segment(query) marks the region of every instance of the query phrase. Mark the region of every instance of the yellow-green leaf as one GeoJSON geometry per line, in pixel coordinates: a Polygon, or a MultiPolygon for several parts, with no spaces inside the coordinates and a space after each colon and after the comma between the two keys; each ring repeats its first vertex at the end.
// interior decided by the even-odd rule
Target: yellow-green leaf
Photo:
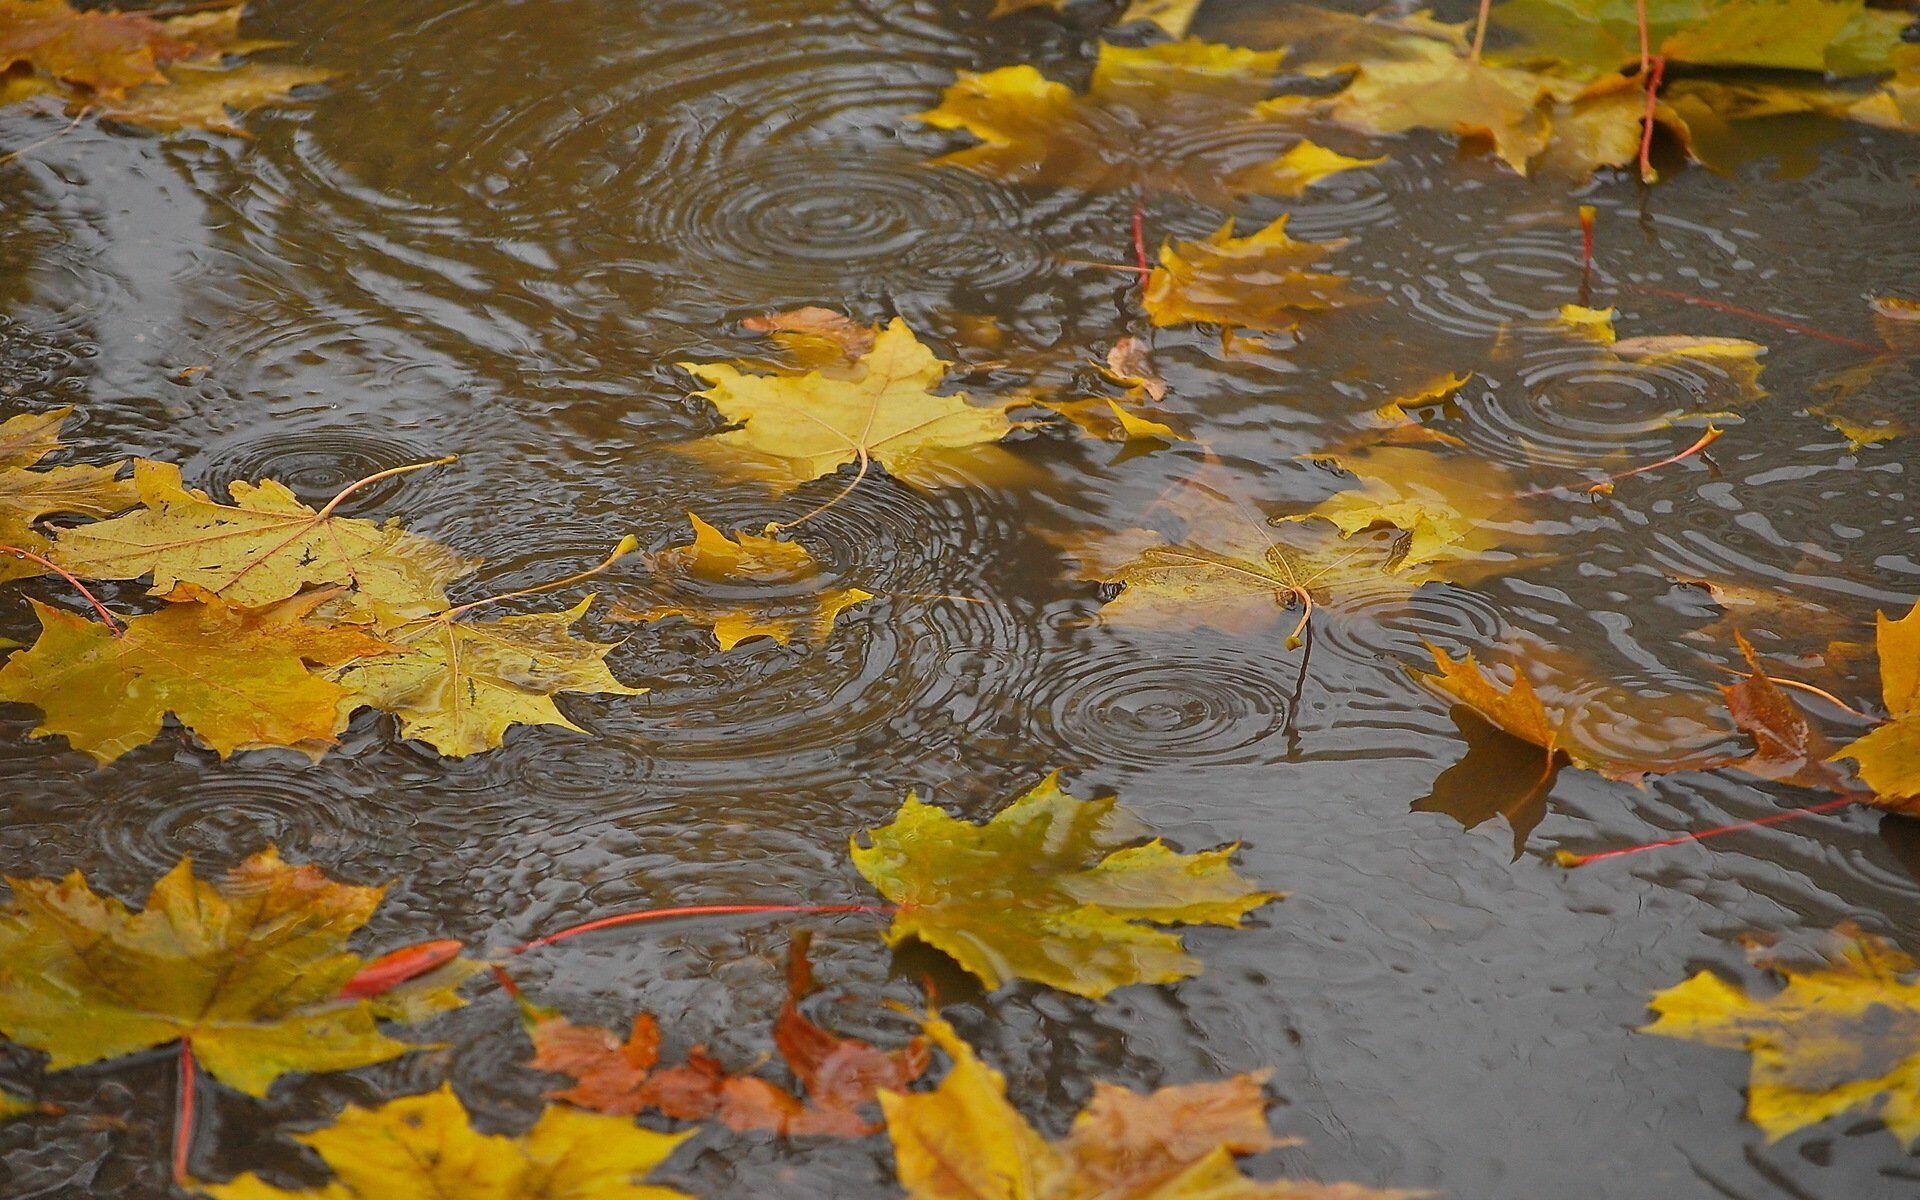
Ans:
{"type": "MultiPolygon", "coordinates": [[[[366,963],[346,945],[380,902],[382,889],[336,884],[314,867],[286,865],[271,848],[248,859],[217,883],[202,881],[185,860],[154,885],[142,912],[95,893],[77,871],[62,880],[10,879],[14,903],[0,915],[0,1032],[15,1043],[48,1053],[52,1070],[99,1062],[189,1038],[197,1061],[216,1079],[249,1094],[262,1097],[275,1079],[288,1072],[344,1070],[390,1059],[416,1048],[380,1033],[376,1023],[385,1010],[374,1000],[342,1000],[341,989],[366,963]]],[[[439,1009],[459,1006],[453,990],[476,966],[457,959],[411,985],[434,994],[439,1009]]]]}
{"type": "Polygon", "coordinates": [[[628,1120],[557,1106],[547,1108],[527,1132],[516,1137],[477,1132],[450,1085],[433,1092],[391,1100],[376,1108],[348,1107],[333,1125],[294,1137],[317,1153],[333,1173],[332,1181],[316,1189],[282,1189],[249,1174],[225,1184],[197,1185],[215,1200],[651,1200],[689,1200],[683,1192],[645,1180],[690,1134],[668,1135],[640,1128],[628,1120]]]}
{"type": "Polygon", "coordinates": [[[1190,855],[1175,852],[1158,840],[1142,842],[1146,830],[1110,796],[1083,801],[1071,798],[1051,775],[982,826],[958,819],[909,795],[891,823],[867,834],[868,845],[852,845],[854,866],[899,909],[886,935],[890,945],[916,938],[944,952],[992,988],[1016,978],[1096,998],[1127,984],[1168,982],[1198,973],[1201,964],[1186,954],[1178,936],[1153,926],[1178,923],[1238,926],[1243,915],[1276,897],[1256,890],[1229,865],[1233,847],[1190,855]]]}

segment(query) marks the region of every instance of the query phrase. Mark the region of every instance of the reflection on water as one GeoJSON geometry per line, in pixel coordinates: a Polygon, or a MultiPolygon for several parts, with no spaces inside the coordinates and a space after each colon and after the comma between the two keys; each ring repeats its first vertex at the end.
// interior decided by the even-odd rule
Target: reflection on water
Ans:
{"type": "MultiPolygon", "coordinates": [[[[1846,916],[1900,938],[1919,898],[1909,823],[1853,811],[1565,873],[1547,858],[1771,813],[1805,796],[1739,778],[1680,774],[1637,789],[1562,769],[1517,861],[1508,824],[1411,811],[1476,741],[1404,673],[1425,638],[1456,649],[1551,643],[1605,679],[1606,734],[1628,746],[1659,729],[1650,698],[1708,694],[1734,656],[1718,608],[1674,596],[1675,578],[1792,592],[1861,640],[1877,607],[1905,607],[1920,589],[1910,438],[1857,448],[1808,410],[1860,351],[1660,295],[1683,290],[1873,342],[1869,294],[1909,294],[1920,269],[1912,142],[1852,127],[1797,179],[1760,160],[1731,178],[1684,169],[1650,192],[1605,177],[1571,196],[1419,135],[1293,201],[1251,198],[1233,213],[1250,230],[1287,211],[1296,238],[1352,240],[1334,265],[1387,299],[1227,353],[1206,329],[1147,330],[1127,275],[1076,265],[1126,261],[1133,196],[1011,184],[920,164],[962,143],[914,122],[957,73],[1028,62],[1082,85],[1100,7],[985,21],[985,4],[922,0],[261,2],[256,27],[343,74],[324,99],[250,119],[258,139],[155,138],[86,125],[1,170],[0,395],[8,412],[76,403],[81,455],[170,457],[201,487],[273,475],[310,502],[380,468],[456,452],[461,460],[357,495],[354,515],[390,516],[488,561],[466,598],[538,582],[631,532],[655,550],[682,539],[689,508],[727,529],[795,517],[840,486],[827,478],[778,500],[664,449],[716,427],[675,363],[765,355],[739,318],[806,303],[909,324],[943,357],[988,365],[963,384],[987,396],[1035,362],[1073,363],[1149,333],[1169,412],[1207,441],[1117,460],[1109,446],[1039,433],[1016,442],[1040,485],[917,492],[878,476],[797,532],[831,577],[876,593],[818,647],[751,642],[726,655],[685,624],[630,629],[611,666],[649,695],[568,700],[581,732],[518,729],[500,752],[443,762],[365,713],[324,761],[260,752],[221,764],[171,734],[106,770],[28,734],[30,711],[0,710],[0,868],[17,875],[85,868],[103,888],[133,896],[183,853],[221,867],[268,841],[356,882],[395,881],[375,930],[387,942],[440,930],[484,947],[622,906],[743,900],[833,902],[860,895],[843,847],[913,790],[976,818],[1056,765],[1124,800],[1186,849],[1242,838],[1245,870],[1291,896],[1243,930],[1191,934],[1204,975],[1095,1004],[1020,986],[986,999],[929,955],[890,955],[850,917],[822,922],[816,957],[849,1033],[884,1035],[929,972],[948,1011],[1044,1127],[1058,1131],[1098,1077],[1144,1086],[1271,1066],[1288,1169],[1495,1200],[1870,1197],[1903,1195],[1920,1172],[1872,1121],[1836,1121],[1769,1147],[1740,1118],[1743,1056],[1631,1036],[1649,993],[1702,966],[1738,964],[1745,932],[1804,938],[1846,916]],[[1219,464],[1278,509],[1305,510],[1344,484],[1299,456],[1341,442],[1357,416],[1440,371],[1474,375],[1433,425],[1533,486],[1579,481],[1677,452],[1728,396],[1698,364],[1611,365],[1550,329],[1561,304],[1616,305],[1621,338],[1684,333],[1763,341],[1765,397],[1745,399],[1711,456],[1624,481],[1609,499],[1559,492],[1530,501],[1526,529],[1557,551],[1520,572],[1324,616],[1307,667],[1273,635],[1109,628],[1055,540],[1066,531],[1126,529],[1178,479],[1219,464]],[[1583,281],[1575,204],[1599,207],[1598,263],[1583,281]]],[[[714,921],[565,944],[528,963],[540,999],[606,1025],[648,1008],[680,1039],[751,1061],[781,993],[782,930],[714,921]]],[[[519,1128],[542,1092],[508,1006],[489,999],[432,1027],[445,1049],[363,1072],[290,1081],[264,1103],[216,1100],[200,1170],[315,1179],[283,1130],[450,1076],[483,1120],[519,1128]]],[[[137,1062],[50,1078],[40,1094],[91,1114],[0,1131],[7,1196],[155,1196],[165,1166],[167,1065],[137,1062]]],[[[883,1143],[786,1144],[708,1131],[675,1160],[675,1181],[700,1195],[892,1195],[883,1143]]],[[[1149,239],[1205,237],[1228,212],[1165,194],[1146,206],[1149,239]]],[[[5,108],[0,142],[37,140],[59,119],[5,108]]],[[[1,1050],[0,1086],[36,1079],[29,1054],[1,1050]]],[[[18,600],[0,607],[0,635],[26,637],[32,620],[18,600]]]]}

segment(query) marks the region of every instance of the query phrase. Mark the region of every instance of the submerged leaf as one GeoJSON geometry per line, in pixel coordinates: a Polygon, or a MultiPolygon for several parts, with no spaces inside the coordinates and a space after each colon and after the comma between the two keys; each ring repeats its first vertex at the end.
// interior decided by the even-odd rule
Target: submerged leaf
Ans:
{"type": "Polygon", "coordinates": [[[1727,765],[1756,776],[1797,786],[1846,791],[1846,773],[1831,764],[1833,748],[1827,737],[1809,723],[1798,705],[1768,676],[1746,637],[1736,633],[1736,640],[1749,666],[1749,675],[1738,683],[1721,688],[1734,723],[1753,740],[1754,750],[1743,758],[1728,760],[1727,765]]]}
{"type": "Polygon", "coordinates": [[[1098,997],[1127,984],[1168,982],[1198,973],[1200,964],[1185,953],[1178,936],[1152,926],[1178,923],[1238,926],[1243,915],[1277,897],[1255,889],[1229,865],[1233,847],[1191,855],[1177,853],[1157,840],[1140,842],[1146,831],[1110,796],[1084,801],[1071,798],[1051,775],[982,826],[959,820],[909,795],[890,825],[869,832],[866,847],[855,840],[851,852],[855,867],[899,909],[885,936],[891,945],[915,938],[939,949],[992,988],[1014,979],[1029,979],[1084,996],[1098,997]]]}
{"type": "Polygon", "coordinates": [[[1912,958],[1881,939],[1857,933],[1826,968],[1805,972],[1785,971],[1786,985],[1772,995],[1757,997],[1706,971],[1654,995],[1649,1004],[1659,1018],[1641,1031],[1750,1051],[1752,1058],[1746,1113],[1772,1140],[1846,1112],[1874,1112],[1899,1139],[1910,1144],[1920,1137],[1920,982],[1912,978],[1917,968],[1912,958]]]}
{"type": "Polygon", "coordinates": [[[110,95],[138,85],[166,82],[159,65],[190,50],[169,36],[165,25],[145,14],[78,11],[62,0],[0,0],[0,71],[22,64],[43,76],[110,95]]]}
{"type": "MultiPolygon", "coordinates": [[[[73,411],[69,406],[38,414],[21,414],[0,423],[0,543],[45,556],[51,545],[35,525],[44,518],[55,515],[108,517],[138,503],[132,484],[118,478],[123,464],[104,466],[74,465],[34,469],[43,458],[61,448],[60,430],[73,411]]],[[[45,568],[15,555],[0,553],[0,582],[37,575],[45,568]]]]}
{"type": "Polygon", "coordinates": [[[1813,409],[1857,448],[1875,445],[1912,432],[1920,422],[1920,354],[1920,302],[1896,297],[1873,297],[1869,300],[1885,351],[1865,361],[1826,374],[1814,385],[1832,398],[1813,409]]]}
{"type": "Polygon", "coordinates": [[[1160,262],[1148,278],[1142,304],[1157,327],[1199,322],[1272,331],[1292,328],[1299,313],[1326,310],[1364,302],[1369,298],[1348,291],[1346,278],[1302,269],[1346,244],[1299,242],[1285,234],[1286,215],[1253,234],[1235,239],[1232,218],[1206,240],[1177,243],[1160,249],[1160,262]]]}
{"type": "Polygon", "coordinates": [[[129,620],[118,636],[104,624],[33,601],[42,632],[31,648],[14,653],[0,669],[0,699],[37,705],[44,714],[34,736],[60,736],[104,765],[157,737],[168,713],[223,758],[242,748],[295,747],[312,754],[332,743],[340,726],[337,711],[347,691],[313,671],[390,647],[362,629],[312,623],[307,617],[332,594],[318,591],[263,607],[241,607],[187,588],[180,601],[129,620]]]}
{"type": "Polygon", "coordinates": [[[833,1034],[803,1015],[798,1005],[813,988],[803,940],[796,940],[788,994],[773,1030],[773,1039],[805,1097],[752,1074],[731,1075],[699,1046],[678,1066],[659,1068],[660,1032],[656,1018],[640,1013],[624,1041],[612,1031],[551,1016],[537,1019],[529,1030],[536,1052],[532,1068],[572,1076],[574,1084],[554,1097],[599,1112],[623,1116],[653,1111],[681,1120],[716,1120],[736,1130],[767,1130],[786,1136],[860,1137],[880,1128],[859,1111],[874,1102],[879,1090],[904,1088],[925,1072],[929,1056],[925,1042],[916,1038],[900,1049],[886,1052],[860,1039],[833,1034]]]}
{"type": "Polygon", "coordinates": [[[1102,44],[1087,92],[1077,93],[1024,64],[979,74],[965,73],[945,91],[940,105],[919,118],[935,128],[967,131],[982,142],[934,161],[1016,183],[1045,183],[1094,190],[1145,188],[1182,193],[1207,202],[1224,203],[1244,194],[1294,195],[1324,175],[1364,163],[1317,149],[1280,153],[1279,146],[1297,127],[1299,115],[1318,104],[1307,99],[1267,100],[1268,85],[1283,59],[1282,51],[1254,51],[1190,39],[1138,48],[1102,44]]]}
{"type": "Polygon", "coordinates": [[[200,1184],[199,1188],[218,1200],[444,1200],[689,1200],[683,1192],[644,1181],[688,1135],[667,1135],[640,1128],[629,1121],[561,1107],[548,1108],[524,1135],[510,1137],[477,1132],[450,1085],[433,1092],[391,1100],[376,1108],[348,1107],[333,1125],[294,1137],[318,1153],[335,1177],[320,1189],[281,1189],[249,1174],[225,1184],[200,1184]]]}
{"type": "Polygon", "coordinates": [[[398,716],[402,736],[426,742],[445,756],[460,757],[502,746],[505,732],[515,725],[548,725],[579,731],[555,705],[556,694],[639,695],[648,690],[619,683],[603,661],[614,645],[581,640],[569,631],[594,601],[589,595],[571,609],[486,620],[466,620],[457,609],[394,626],[385,636],[393,649],[356,658],[328,673],[348,693],[339,706],[342,718],[365,705],[398,716]]]}
{"type": "Polygon", "coordinates": [[[1019,426],[1004,415],[1011,404],[975,405],[962,395],[933,394],[950,364],[936,358],[897,317],[883,330],[852,372],[810,371],[801,375],[749,375],[725,364],[680,364],[710,386],[700,393],[736,428],[675,447],[684,453],[753,473],[785,491],[851,463],[876,463],[904,482],[928,487],[953,481],[956,473],[1009,468],[1010,456],[993,445],[1019,426]]]}
{"type": "MultiPolygon", "coordinates": [[[[344,1070],[390,1059],[418,1048],[380,1033],[375,1022],[393,1012],[391,997],[349,1000],[340,993],[367,961],[347,949],[347,940],[372,916],[384,889],[337,884],[312,866],[288,866],[271,848],[247,859],[216,884],[200,880],[184,860],[153,887],[143,911],[134,914],[117,900],[96,894],[77,871],[63,880],[10,879],[14,904],[0,915],[0,1033],[19,1044],[48,1053],[54,1070],[120,1057],[185,1038],[202,1066],[216,1079],[253,1096],[263,1096],[275,1079],[288,1072],[344,1070]]],[[[458,959],[407,985],[412,1018],[461,1005],[454,990],[477,966],[458,959]]]]}
{"type": "Polygon", "coordinates": [[[447,606],[446,584],[471,572],[477,564],[428,538],[408,532],[392,521],[382,525],[309,508],[283,485],[273,480],[229,485],[235,503],[222,505],[200,490],[184,488],[179,468],[169,462],[137,461],[133,482],[143,508],[128,515],[61,532],[55,543],[54,560],[81,577],[119,580],[153,575],[153,594],[164,595],[182,584],[191,584],[235,605],[262,605],[285,599],[307,587],[336,585],[352,589],[341,599],[358,608],[375,605],[402,618],[421,616],[447,606]]]}
{"type": "Polygon", "coordinates": [[[1291,1144],[1274,1136],[1267,1124],[1262,1072],[1138,1093],[1114,1084],[1096,1083],[1091,1100],[1075,1119],[1066,1139],[1049,1142],[1007,1101],[1004,1076],[982,1062],[944,1019],[927,1018],[926,1031],[954,1063],[936,1091],[920,1093],[884,1092],[881,1099],[901,1181],[911,1200],[1246,1200],[1410,1200],[1418,1193],[1286,1180],[1262,1182],[1243,1175],[1234,1159],[1291,1144]]]}
{"type": "Polygon", "coordinates": [[[325,82],[334,75],[329,70],[281,64],[248,63],[232,66],[199,66],[184,64],[170,69],[165,86],[137,88],[127,94],[94,102],[90,107],[100,117],[163,132],[194,129],[248,136],[232,114],[292,100],[296,88],[325,82]]]}

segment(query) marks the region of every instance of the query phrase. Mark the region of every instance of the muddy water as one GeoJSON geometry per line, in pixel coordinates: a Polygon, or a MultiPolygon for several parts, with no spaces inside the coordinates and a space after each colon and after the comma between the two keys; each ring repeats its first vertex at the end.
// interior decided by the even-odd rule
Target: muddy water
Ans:
{"type": "MultiPolygon", "coordinates": [[[[753,643],[724,655],[683,623],[634,629],[611,663],[650,696],[566,701],[582,731],[516,730],[500,752],[443,761],[366,712],[324,762],[264,751],[220,763],[173,732],[108,769],[28,735],[31,711],[0,708],[0,868],[33,876],[77,868],[129,898],[184,854],[223,866],[269,842],[353,881],[394,881],[374,942],[456,935],[482,947],[639,905],[862,899],[845,840],[886,818],[908,788],[977,818],[1054,766],[1084,795],[1111,788],[1187,850],[1241,838],[1246,870],[1292,896],[1240,930],[1193,933],[1204,975],[1096,1004],[1025,986],[984,996],[931,954],[889,954],[858,917],[822,922],[816,952],[843,1027],[893,1039],[926,980],[1044,1128],[1060,1131],[1098,1078],[1144,1087],[1263,1067],[1290,1147],[1258,1168],[1497,1200],[1899,1197],[1920,1188],[1920,1170],[1873,1120],[1837,1120],[1770,1146],[1741,1116],[1745,1055],[1634,1035],[1648,993],[1705,966],[1747,978],[1746,934],[1804,948],[1843,918],[1912,943],[1920,839],[1909,824],[1864,809],[1568,872],[1549,858],[1773,813],[1813,797],[1724,775],[1683,774],[1636,789],[1563,770],[1518,858],[1508,825],[1411,811],[1470,744],[1450,714],[1404,674],[1426,638],[1456,649],[1547,643],[1588,668],[1558,684],[1628,749],[1660,735],[1660,698],[1710,695],[1732,653],[1716,610],[1669,576],[1786,591],[1823,607],[1843,639],[1920,592],[1910,439],[1857,451],[1806,410],[1816,381],[1860,352],[1646,290],[1685,290],[1871,341],[1865,295],[1909,290],[1920,271],[1916,143],[1869,131],[1833,133],[1816,161],[1783,126],[1777,154],[1725,176],[1683,169],[1650,193],[1613,178],[1579,189],[1517,179],[1426,135],[1394,142],[1389,163],[1238,214],[1248,226],[1291,210],[1296,237],[1352,239],[1333,264],[1383,301],[1229,355],[1202,329],[1152,335],[1172,399],[1229,470],[1279,507],[1311,505],[1340,481],[1299,458],[1411,377],[1474,370],[1449,426],[1478,455],[1538,483],[1665,457],[1699,432],[1660,418],[1710,405],[1715,381],[1678,370],[1626,376],[1528,326],[1583,295],[1575,204],[1599,208],[1598,260],[1586,295],[1621,309],[1622,335],[1704,333],[1764,340],[1769,393],[1701,460],[1627,480],[1608,501],[1548,497],[1528,517],[1554,553],[1524,571],[1326,616],[1305,669],[1280,636],[1105,629],[1050,534],[1124,526],[1204,455],[1191,445],[1117,462],[1112,447],[1046,432],[1019,445],[1041,482],[920,494],[876,477],[804,530],[835,576],[880,594],[816,649],[753,643]]],[[[1125,275],[1070,265],[1124,260],[1132,197],[1015,186],[917,165],[956,141],[911,121],[958,71],[1024,62],[1082,80],[1097,27],[1036,12],[988,24],[981,5],[920,0],[267,2],[253,25],[343,79],[314,104],[252,119],[256,142],[78,129],[0,172],[0,381],[7,413],[77,404],[80,456],[172,458],[201,486],[275,476],[316,502],[370,471],[453,452],[460,462],[367,491],[352,511],[390,517],[488,560],[472,596],[526,585],[593,561],[624,531],[657,548],[683,537],[689,507],[724,525],[794,516],[831,493],[831,480],[778,501],[666,450],[716,427],[674,362],[757,353],[740,317],[811,302],[908,322],[948,358],[1076,362],[1145,327],[1125,275]]],[[[784,932],[715,920],[570,942],[526,964],[539,1000],[612,1025],[642,1007],[740,1065],[767,1053],[784,932]]],[[[449,1078],[491,1129],[523,1128],[542,1094],[510,1005],[491,994],[429,1029],[446,1048],[371,1070],[284,1082],[266,1102],[211,1099],[194,1169],[209,1179],[258,1169],[287,1184],[324,1178],[284,1133],[449,1078]]],[[[31,1054],[0,1048],[0,1084],[111,1115],[0,1127],[7,1197],[162,1195],[171,1063],[141,1059],[39,1080],[31,1054]]],[[[673,1159],[668,1177],[698,1196],[892,1196],[885,1141],[801,1145],[705,1131],[673,1159]]],[[[1153,237],[1209,233],[1222,211],[1160,197],[1145,216],[1153,237]]],[[[1445,785],[1487,795],[1535,762],[1494,748],[1445,785]]],[[[1756,624],[1762,649],[1791,664],[1829,635],[1797,619],[1756,624]]],[[[6,109],[0,139],[14,146],[54,131],[57,118],[6,109]]],[[[39,581],[0,608],[0,635],[31,635],[22,593],[72,602],[39,581]]],[[[1014,381],[989,369],[964,381],[982,395],[1014,381]]]]}

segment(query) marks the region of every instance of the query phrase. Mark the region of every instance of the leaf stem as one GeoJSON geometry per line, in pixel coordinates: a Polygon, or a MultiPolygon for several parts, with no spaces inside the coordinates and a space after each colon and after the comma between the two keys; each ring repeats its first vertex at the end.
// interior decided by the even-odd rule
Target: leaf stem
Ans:
{"type": "Polygon", "coordinates": [[[872,461],[866,446],[857,447],[858,466],[854,477],[838,492],[825,502],[816,506],[799,517],[790,521],[770,523],[766,528],[769,533],[784,531],[804,523],[832,508],[851,494],[868,473],[872,461]]]}
{"type": "Polygon", "coordinates": [[[1652,183],[1655,177],[1650,158],[1656,116],[1657,96],[1664,73],[1666,62],[1664,54],[1652,57],[1650,72],[1648,66],[1644,17],[1644,0],[1639,0],[1642,16],[1642,78],[1646,80],[1642,135],[1639,153],[1640,177],[1643,183],[1652,183]]]}
{"type": "Polygon", "coordinates": [[[189,1160],[193,1136],[197,1067],[190,1038],[180,1039],[176,1104],[176,1114],[171,1164],[172,1178],[176,1185],[185,1188],[190,1185],[189,1160]]]}
{"type": "MultiPolygon", "coordinates": [[[[1660,460],[1604,477],[1597,481],[1585,485],[1583,489],[1587,494],[1605,494],[1611,492],[1615,482],[1685,460],[1701,452],[1723,435],[1725,431],[1717,426],[1709,425],[1706,431],[1692,444],[1683,450],[1660,460]]],[[[1569,484],[1537,489],[1517,494],[1515,498],[1523,499],[1570,489],[1574,486],[1569,484]]]]}
{"type": "Polygon", "coordinates": [[[1643,78],[1647,74],[1650,63],[1650,36],[1648,12],[1646,0],[1636,0],[1636,15],[1639,49],[1639,73],[1643,78]]]}
{"type": "Polygon", "coordinates": [[[472,609],[510,599],[556,590],[598,576],[609,569],[619,560],[640,547],[637,538],[630,534],[624,536],[609,555],[595,566],[558,579],[480,599],[450,608],[434,615],[433,620],[450,620],[472,609]]]}
{"type": "Polygon", "coordinates": [[[393,477],[436,466],[449,464],[457,460],[457,455],[448,454],[435,459],[398,466],[377,472],[349,484],[315,514],[315,521],[329,517],[349,497],[358,491],[374,483],[393,477]]]}
{"type": "Polygon", "coordinates": [[[1079,259],[1061,259],[1062,265],[1083,267],[1135,274],[1151,274],[1151,268],[1127,264],[1115,264],[1079,259]]]}
{"type": "Polygon", "coordinates": [[[85,106],[78,111],[65,126],[54,133],[41,138],[17,149],[0,156],[0,164],[12,161],[28,154],[63,137],[77,127],[79,123],[93,111],[92,106],[85,106]]]}
{"type": "Polygon", "coordinates": [[[1628,288],[1694,305],[1732,314],[1838,344],[1877,354],[1883,352],[1883,347],[1799,323],[1788,319],[1706,297],[1644,284],[1627,284],[1628,288]]]}
{"type": "Polygon", "coordinates": [[[1149,271],[1144,225],[1146,198],[1144,187],[1136,190],[1132,212],[1131,225],[1132,244],[1135,260],[1135,270],[1144,277],[1149,271]]]}
{"type": "Polygon", "coordinates": [[[78,578],[56,563],[40,555],[12,545],[0,544],[0,552],[9,553],[24,559],[32,561],[58,574],[84,597],[115,637],[123,635],[124,629],[111,612],[101,602],[78,578]]]}
{"type": "MultiPolygon", "coordinates": [[[[1831,693],[1814,685],[1794,679],[1768,675],[1768,679],[1778,686],[1801,691],[1817,696],[1859,719],[1877,724],[1880,723],[1878,719],[1849,705],[1831,693]]],[[[1715,663],[1710,665],[1726,674],[1746,678],[1747,673],[1715,663]]]]}
{"type": "Polygon", "coordinates": [[[1866,793],[1850,793],[1835,799],[1753,820],[1737,822],[1679,836],[1596,853],[1576,855],[1563,850],[1556,853],[1556,861],[1561,866],[1575,868],[1595,862],[1649,850],[1685,844],[1752,828],[1767,826],[1831,811],[1861,801],[1866,793]]]}
{"type": "Polygon", "coordinates": [[[589,920],[528,941],[511,948],[510,953],[518,954],[597,930],[650,921],[688,916],[709,916],[772,913],[892,913],[898,910],[892,905],[851,904],[829,905],[748,904],[722,904],[648,909],[589,920]]]}
{"type": "Polygon", "coordinates": [[[1490,15],[1491,0],[1480,0],[1474,37],[1469,58],[1470,63],[1477,65],[1481,60],[1485,37],[1490,15]]]}

